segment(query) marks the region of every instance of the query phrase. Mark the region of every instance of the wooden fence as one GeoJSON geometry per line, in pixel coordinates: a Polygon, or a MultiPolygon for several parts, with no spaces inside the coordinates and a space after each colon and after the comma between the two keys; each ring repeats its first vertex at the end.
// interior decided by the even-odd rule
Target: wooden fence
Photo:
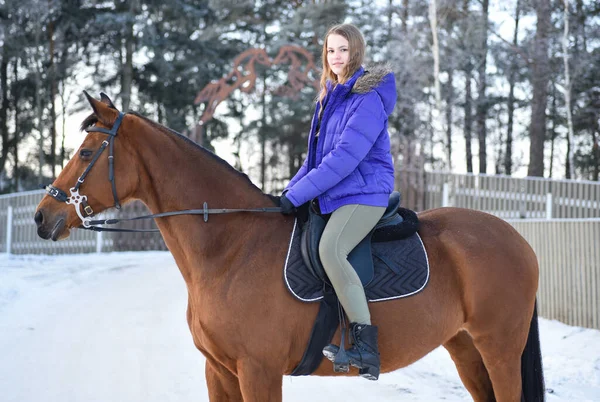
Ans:
{"type": "Polygon", "coordinates": [[[600,182],[565,180],[555,180],[540,178],[515,178],[507,176],[498,176],[417,171],[400,171],[395,185],[402,192],[402,205],[417,211],[447,206],[475,209],[490,213],[507,220],[526,238],[536,253],[540,266],[539,308],[541,316],[559,320],[568,324],[600,329],[600,182]]]}
{"type": "Polygon", "coordinates": [[[542,220],[508,220],[518,232],[524,236],[536,253],[540,267],[540,278],[538,296],[539,314],[544,317],[556,319],[568,324],[600,329],[600,219],[546,219],[542,220]]]}
{"type": "Polygon", "coordinates": [[[481,210],[506,219],[571,218],[600,218],[600,182],[567,180],[558,180],[539,178],[517,178],[499,175],[455,174],[451,173],[410,170],[398,172],[396,186],[402,193],[404,206],[419,211],[445,206],[453,206],[481,210]]]}

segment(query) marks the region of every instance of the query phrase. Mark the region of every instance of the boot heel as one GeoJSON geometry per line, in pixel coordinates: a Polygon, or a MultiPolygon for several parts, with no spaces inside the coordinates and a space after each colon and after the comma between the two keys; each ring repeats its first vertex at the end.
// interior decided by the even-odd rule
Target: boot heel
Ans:
{"type": "Polygon", "coordinates": [[[370,380],[377,380],[379,376],[380,372],[380,368],[373,366],[367,366],[359,369],[359,374],[360,376],[370,380]]]}

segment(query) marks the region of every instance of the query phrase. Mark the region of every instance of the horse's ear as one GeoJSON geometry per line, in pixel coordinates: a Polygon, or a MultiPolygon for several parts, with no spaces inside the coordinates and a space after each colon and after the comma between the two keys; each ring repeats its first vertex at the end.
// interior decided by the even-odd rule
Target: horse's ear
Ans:
{"type": "Polygon", "coordinates": [[[89,95],[87,91],[83,91],[83,92],[94,111],[94,114],[98,117],[99,121],[108,126],[112,125],[114,121],[118,115],[118,111],[105,103],[97,100],[89,95]]]}
{"type": "Polygon", "coordinates": [[[100,93],[101,98],[101,102],[106,104],[111,108],[117,110],[116,106],[114,105],[112,101],[108,96],[108,95],[103,92],[100,93]]]}

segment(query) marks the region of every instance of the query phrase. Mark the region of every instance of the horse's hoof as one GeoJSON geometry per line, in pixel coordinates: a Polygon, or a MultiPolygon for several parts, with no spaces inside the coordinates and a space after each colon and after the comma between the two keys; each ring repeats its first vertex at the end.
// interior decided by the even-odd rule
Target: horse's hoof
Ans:
{"type": "Polygon", "coordinates": [[[373,381],[378,379],[380,372],[380,368],[378,367],[372,366],[368,366],[359,369],[359,374],[360,376],[373,381]]]}

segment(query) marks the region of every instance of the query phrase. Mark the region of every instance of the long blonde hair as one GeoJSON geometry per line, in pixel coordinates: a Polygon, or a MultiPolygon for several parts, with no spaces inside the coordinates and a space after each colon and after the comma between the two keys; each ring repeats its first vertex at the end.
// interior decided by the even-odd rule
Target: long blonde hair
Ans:
{"type": "Polygon", "coordinates": [[[351,24],[339,24],[330,28],[325,37],[322,50],[322,58],[323,68],[320,83],[321,90],[319,96],[319,102],[322,102],[327,93],[327,89],[326,84],[328,80],[333,82],[334,84],[343,83],[348,79],[360,68],[363,63],[365,54],[365,41],[363,35],[357,27],[351,24]],[[332,34],[336,34],[342,36],[348,41],[349,55],[349,60],[339,78],[334,74],[329,65],[327,59],[327,43],[328,37],[332,34]]]}

